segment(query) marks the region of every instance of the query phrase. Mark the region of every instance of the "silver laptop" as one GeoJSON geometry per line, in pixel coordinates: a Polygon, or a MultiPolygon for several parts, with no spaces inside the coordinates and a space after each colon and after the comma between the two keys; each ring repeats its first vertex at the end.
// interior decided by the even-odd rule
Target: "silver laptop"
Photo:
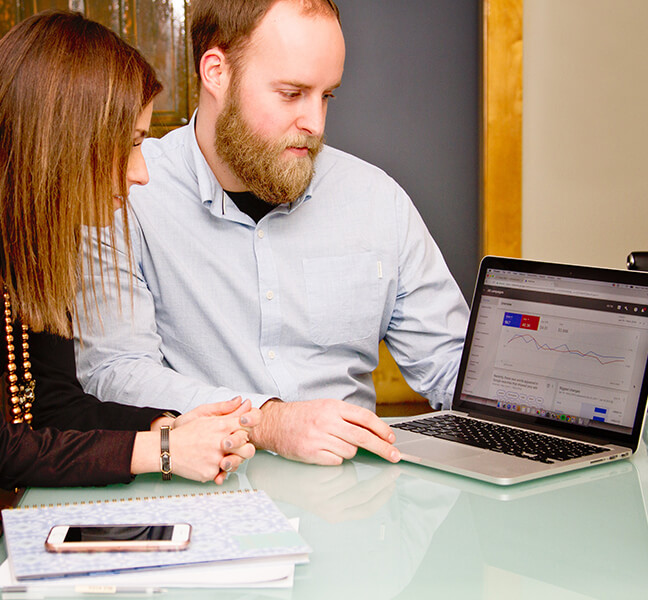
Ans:
{"type": "Polygon", "coordinates": [[[629,457],[639,447],[646,411],[648,388],[648,273],[558,264],[488,256],[481,263],[451,411],[442,411],[408,418],[391,425],[404,460],[502,485],[508,485],[629,457]]]}

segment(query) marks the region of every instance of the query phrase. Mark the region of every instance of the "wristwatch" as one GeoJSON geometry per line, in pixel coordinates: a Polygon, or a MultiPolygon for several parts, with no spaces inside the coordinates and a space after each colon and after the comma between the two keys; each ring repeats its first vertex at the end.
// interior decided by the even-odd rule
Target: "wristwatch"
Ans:
{"type": "Polygon", "coordinates": [[[160,469],[162,473],[162,480],[170,480],[172,475],[172,468],[170,452],[169,439],[170,426],[162,426],[160,429],[161,450],[160,459],[160,469]]]}

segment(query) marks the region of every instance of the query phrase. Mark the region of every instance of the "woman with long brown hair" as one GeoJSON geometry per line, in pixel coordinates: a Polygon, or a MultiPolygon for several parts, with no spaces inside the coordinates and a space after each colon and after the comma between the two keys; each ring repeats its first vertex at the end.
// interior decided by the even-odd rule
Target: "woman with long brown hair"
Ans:
{"type": "MultiPolygon", "coordinates": [[[[80,272],[89,267],[80,260],[81,245],[93,237],[112,236],[113,210],[127,203],[128,189],[132,184],[145,184],[149,179],[139,147],[150,126],[153,98],[162,90],[152,68],[138,52],[105,27],[76,13],[46,10],[18,24],[0,40],[0,286],[4,299],[4,339],[0,345],[0,358],[7,367],[9,422],[0,418],[0,488],[20,486],[93,485],[129,481],[134,474],[162,470],[165,479],[173,472],[192,479],[223,481],[227,474],[255,452],[246,431],[258,423],[261,413],[239,398],[226,403],[205,405],[177,418],[161,409],[137,408],[101,401],[83,392],[75,376],[72,323],[79,308],[75,301],[80,272]]],[[[113,256],[108,256],[101,266],[103,276],[117,276],[113,256]]],[[[103,289],[84,290],[83,304],[94,301],[103,289]]]]}

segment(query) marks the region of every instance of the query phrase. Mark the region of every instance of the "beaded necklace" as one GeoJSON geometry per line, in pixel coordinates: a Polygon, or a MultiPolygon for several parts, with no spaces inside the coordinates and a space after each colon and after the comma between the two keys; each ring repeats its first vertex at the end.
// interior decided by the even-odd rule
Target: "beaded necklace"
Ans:
{"type": "Polygon", "coordinates": [[[35,382],[31,373],[31,363],[29,359],[29,344],[28,327],[22,323],[22,379],[17,375],[17,370],[13,330],[13,321],[10,297],[6,286],[3,287],[5,328],[7,347],[7,359],[8,389],[11,406],[11,418],[13,424],[24,423],[31,424],[32,418],[31,410],[35,397],[35,382]]]}

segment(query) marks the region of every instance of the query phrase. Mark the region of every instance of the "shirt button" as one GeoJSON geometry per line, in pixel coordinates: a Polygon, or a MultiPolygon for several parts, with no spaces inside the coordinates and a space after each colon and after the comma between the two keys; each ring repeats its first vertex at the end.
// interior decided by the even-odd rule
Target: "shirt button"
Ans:
{"type": "Polygon", "coordinates": [[[273,360],[276,356],[275,352],[271,350],[268,353],[268,355],[269,359],[273,360]]]}
{"type": "Polygon", "coordinates": [[[272,300],[274,296],[273,291],[269,290],[268,292],[267,290],[266,296],[268,300],[272,300]]]}
{"type": "Polygon", "coordinates": [[[263,238],[264,236],[264,230],[260,229],[257,231],[257,235],[259,238],[263,238]]]}

